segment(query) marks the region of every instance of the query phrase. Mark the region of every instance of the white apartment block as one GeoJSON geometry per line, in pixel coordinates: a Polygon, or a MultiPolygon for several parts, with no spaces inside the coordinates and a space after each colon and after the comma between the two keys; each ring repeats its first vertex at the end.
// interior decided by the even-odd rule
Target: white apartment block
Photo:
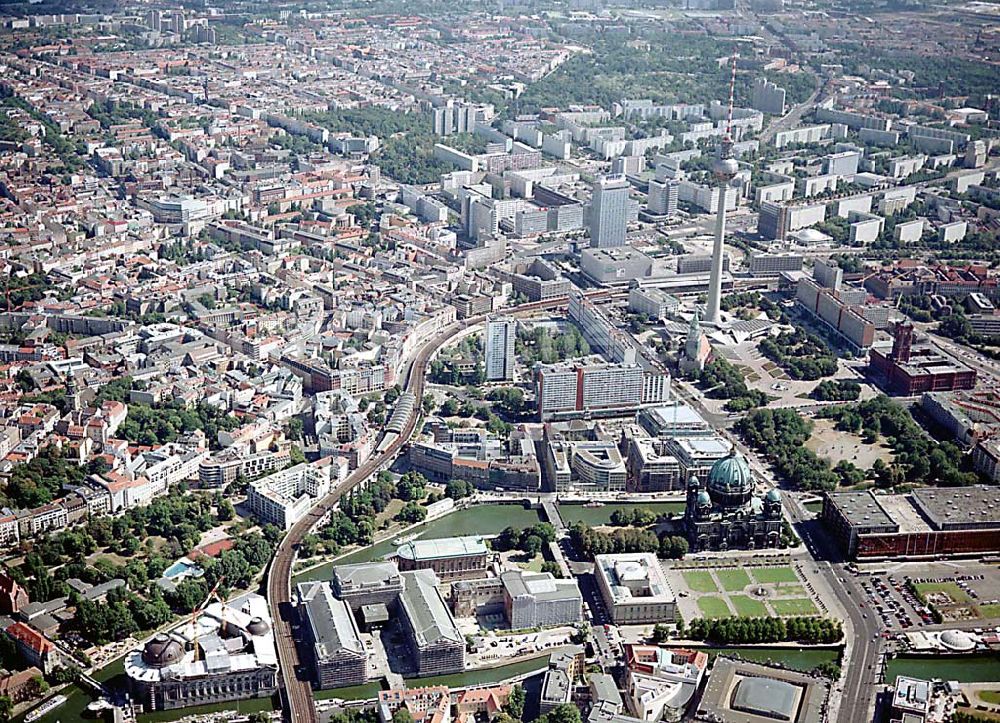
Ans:
{"type": "Polygon", "coordinates": [[[939,234],[939,240],[944,243],[956,243],[964,239],[967,234],[968,226],[966,221],[957,221],[940,226],[938,230],[939,234]]]}
{"type": "Polygon", "coordinates": [[[486,326],[485,343],[485,364],[486,380],[491,381],[511,381],[514,377],[515,353],[516,321],[511,318],[488,319],[486,326]]]}
{"type": "Polygon", "coordinates": [[[775,147],[779,149],[794,144],[810,144],[817,143],[825,138],[829,137],[831,128],[830,124],[821,124],[812,126],[802,127],[776,133],[773,140],[775,147]]]}
{"type": "Polygon", "coordinates": [[[922,155],[911,157],[906,157],[890,160],[888,168],[888,175],[893,178],[900,179],[905,178],[923,168],[927,161],[927,156],[922,155]]]}
{"type": "Polygon", "coordinates": [[[17,517],[9,510],[0,511],[0,545],[10,548],[18,543],[20,538],[19,533],[19,527],[17,517]]]}
{"type": "Polygon", "coordinates": [[[273,524],[283,530],[288,530],[320,499],[330,491],[332,467],[328,458],[313,464],[302,463],[250,483],[247,501],[251,513],[264,524],[273,524]]]}
{"type": "Polygon", "coordinates": [[[61,504],[53,503],[34,510],[29,522],[29,527],[28,531],[31,537],[37,536],[45,532],[63,529],[68,526],[68,513],[65,507],[61,504]]]}
{"type": "Polygon", "coordinates": [[[812,197],[827,192],[835,192],[840,181],[840,176],[835,174],[830,174],[803,178],[800,182],[801,192],[804,197],[812,197]]]}
{"type": "Polygon", "coordinates": [[[658,288],[645,288],[638,287],[630,289],[628,300],[628,307],[630,311],[659,319],[667,318],[677,312],[680,307],[679,299],[658,288]]]}
{"type": "Polygon", "coordinates": [[[644,381],[644,371],[637,365],[621,364],[577,364],[535,365],[535,380],[539,414],[542,421],[560,417],[575,417],[587,414],[613,416],[637,409],[643,403],[644,381]]]}
{"type": "Polygon", "coordinates": [[[186,480],[197,479],[200,463],[209,457],[209,450],[202,450],[179,448],[173,445],[165,446],[143,454],[145,466],[140,472],[154,484],[168,486],[186,480]]]}
{"type": "Polygon", "coordinates": [[[662,181],[654,179],[649,182],[647,207],[651,214],[670,217],[677,215],[679,196],[679,181],[668,179],[662,181]]]}

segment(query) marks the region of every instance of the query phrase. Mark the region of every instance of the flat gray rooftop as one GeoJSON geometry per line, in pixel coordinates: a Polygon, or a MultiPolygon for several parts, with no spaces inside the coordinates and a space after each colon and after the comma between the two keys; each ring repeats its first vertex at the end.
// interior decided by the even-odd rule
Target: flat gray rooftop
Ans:
{"type": "Polygon", "coordinates": [[[954,488],[922,488],[911,492],[914,502],[935,529],[943,530],[952,529],[964,529],[1000,526],[1000,488],[984,486],[969,486],[954,488]]]}
{"type": "Polygon", "coordinates": [[[877,497],[871,491],[858,491],[856,492],[842,492],[829,494],[830,501],[853,526],[893,526],[897,523],[892,519],[879,502],[877,497]]]}
{"type": "Polygon", "coordinates": [[[743,678],[736,683],[731,703],[735,710],[758,713],[781,720],[791,721],[795,719],[797,706],[802,691],[800,687],[788,682],[769,678],[743,678]]]}
{"type": "Polygon", "coordinates": [[[795,723],[824,723],[826,716],[826,703],[829,693],[829,681],[803,673],[720,657],[715,662],[703,695],[698,707],[697,720],[732,721],[742,723],[772,723],[777,720],[786,720],[795,723]]]}

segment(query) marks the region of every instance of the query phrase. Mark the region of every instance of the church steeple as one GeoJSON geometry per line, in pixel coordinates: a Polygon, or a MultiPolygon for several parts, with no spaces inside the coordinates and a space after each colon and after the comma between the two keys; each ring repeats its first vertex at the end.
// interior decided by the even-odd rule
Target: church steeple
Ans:
{"type": "Polygon", "coordinates": [[[701,340],[700,316],[696,308],[690,322],[685,345],[685,351],[686,357],[690,360],[697,359],[701,340]]]}
{"type": "Polygon", "coordinates": [[[66,374],[64,398],[67,410],[78,411],[81,407],[81,400],[79,387],[75,376],[71,371],[66,374]]]}

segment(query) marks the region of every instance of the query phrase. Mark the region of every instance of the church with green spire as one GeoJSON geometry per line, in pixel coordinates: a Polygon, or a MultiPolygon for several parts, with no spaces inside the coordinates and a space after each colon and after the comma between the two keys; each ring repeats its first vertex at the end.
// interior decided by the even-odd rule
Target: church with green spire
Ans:
{"type": "Polygon", "coordinates": [[[712,350],[706,334],[702,330],[700,322],[700,316],[696,308],[690,322],[683,352],[679,360],[680,371],[685,374],[690,374],[696,371],[701,371],[710,358],[712,350]]]}

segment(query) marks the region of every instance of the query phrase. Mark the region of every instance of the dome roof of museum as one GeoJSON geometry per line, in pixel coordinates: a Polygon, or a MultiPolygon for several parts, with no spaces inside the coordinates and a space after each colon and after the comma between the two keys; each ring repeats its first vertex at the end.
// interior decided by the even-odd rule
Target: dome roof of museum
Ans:
{"type": "Polygon", "coordinates": [[[184,651],[180,643],[166,634],[160,633],[147,642],[143,649],[142,658],[145,663],[153,667],[160,668],[168,666],[177,662],[183,657],[184,651]]]}

